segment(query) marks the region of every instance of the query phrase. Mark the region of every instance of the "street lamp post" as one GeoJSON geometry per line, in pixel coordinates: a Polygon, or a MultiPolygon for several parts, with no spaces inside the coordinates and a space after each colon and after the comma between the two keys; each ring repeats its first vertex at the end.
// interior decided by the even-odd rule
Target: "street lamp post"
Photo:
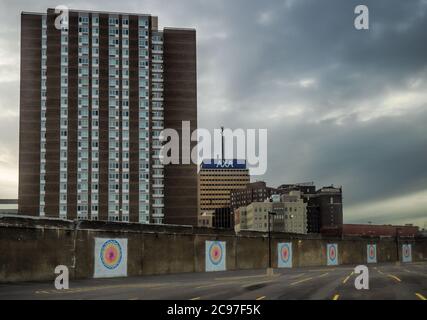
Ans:
{"type": "Polygon", "coordinates": [[[399,248],[399,234],[400,228],[396,228],[396,246],[397,260],[398,264],[400,262],[399,251],[400,253],[399,248]]]}
{"type": "Polygon", "coordinates": [[[268,271],[267,273],[271,272],[272,268],[271,250],[271,229],[270,216],[274,216],[277,214],[274,212],[270,212],[269,210],[268,215],[268,271]]]}

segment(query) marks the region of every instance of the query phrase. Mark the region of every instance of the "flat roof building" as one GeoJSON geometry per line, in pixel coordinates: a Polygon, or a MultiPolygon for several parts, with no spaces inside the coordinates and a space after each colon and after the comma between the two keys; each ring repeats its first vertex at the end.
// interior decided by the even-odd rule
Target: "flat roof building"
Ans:
{"type": "Polygon", "coordinates": [[[230,200],[232,211],[240,207],[249,205],[254,202],[262,202],[268,199],[273,195],[278,193],[277,189],[268,187],[264,181],[260,181],[256,182],[250,183],[243,188],[232,190],[230,194],[230,200]]]}
{"type": "Polygon", "coordinates": [[[254,202],[247,206],[236,209],[234,213],[235,217],[235,231],[247,230],[264,232],[268,232],[268,220],[270,215],[270,230],[276,232],[280,232],[302,234],[307,234],[307,204],[306,204],[298,191],[292,191],[287,195],[283,195],[280,202],[254,202]],[[269,215],[269,211],[275,214],[269,215]]]}
{"type": "Polygon", "coordinates": [[[230,198],[231,191],[236,189],[243,188],[250,182],[249,169],[247,169],[246,162],[237,160],[205,160],[201,165],[198,177],[199,185],[199,215],[205,212],[215,211],[215,209],[227,208],[231,207],[230,198]]]}

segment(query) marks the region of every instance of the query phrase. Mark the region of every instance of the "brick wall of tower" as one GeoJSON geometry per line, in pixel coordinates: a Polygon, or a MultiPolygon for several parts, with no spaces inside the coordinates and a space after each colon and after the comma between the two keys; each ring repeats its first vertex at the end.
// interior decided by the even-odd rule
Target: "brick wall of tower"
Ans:
{"type": "MultiPolygon", "coordinates": [[[[163,34],[164,38],[164,110],[165,128],[176,129],[182,139],[182,121],[190,121],[191,132],[197,128],[197,84],[196,43],[196,30],[172,29],[165,29],[163,34]]],[[[198,208],[197,193],[197,166],[194,164],[182,164],[182,161],[180,165],[165,165],[165,223],[170,224],[197,225],[198,208]]],[[[181,148],[180,153],[182,159],[182,152],[189,152],[188,148],[184,149],[181,148]]],[[[195,146],[195,143],[191,143],[191,148],[195,146]]]]}
{"type": "Polygon", "coordinates": [[[40,168],[40,136],[41,114],[41,67],[42,15],[22,14],[21,19],[21,43],[20,110],[19,151],[19,168],[18,211],[22,214],[35,216],[39,214],[40,168]]]}

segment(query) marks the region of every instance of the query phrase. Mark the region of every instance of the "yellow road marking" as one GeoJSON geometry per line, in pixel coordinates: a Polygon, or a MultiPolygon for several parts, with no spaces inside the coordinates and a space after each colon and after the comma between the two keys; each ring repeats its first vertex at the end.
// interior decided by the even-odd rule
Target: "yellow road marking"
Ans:
{"type": "Polygon", "coordinates": [[[262,300],[266,298],[266,296],[263,296],[256,298],[256,300],[262,300]]]}
{"type": "Polygon", "coordinates": [[[394,279],[399,282],[403,281],[402,280],[396,276],[389,274],[387,276],[394,279]]]}
{"type": "Polygon", "coordinates": [[[415,295],[421,300],[425,300],[423,301],[427,300],[427,298],[423,296],[423,295],[419,293],[415,293],[415,295]]]}
{"type": "Polygon", "coordinates": [[[196,301],[194,300],[199,300],[202,298],[200,297],[196,297],[189,300],[196,301]]]}
{"type": "Polygon", "coordinates": [[[321,278],[326,276],[330,273],[328,272],[326,273],[325,273],[316,277],[310,277],[296,281],[290,284],[291,285],[296,285],[307,281],[312,280],[315,278],[321,278]]]}
{"type": "Polygon", "coordinates": [[[40,290],[41,291],[37,291],[34,293],[39,294],[49,294],[49,292],[48,291],[40,290]]]}
{"type": "Polygon", "coordinates": [[[349,275],[344,279],[342,283],[345,284],[351,277],[354,273],[355,272],[351,272],[350,275],[349,275]]]}
{"type": "Polygon", "coordinates": [[[338,294],[334,295],[334,296],[332,300],[338,300],[339,299],[339,295],[338,294]]]}

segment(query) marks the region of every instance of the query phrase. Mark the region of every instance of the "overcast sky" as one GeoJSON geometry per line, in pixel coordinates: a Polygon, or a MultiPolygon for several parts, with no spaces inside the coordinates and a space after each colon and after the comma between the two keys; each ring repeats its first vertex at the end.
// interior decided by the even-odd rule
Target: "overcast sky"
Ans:
{"type": "Polygon", "coordinates": [[[272,187],[284,183],[315,181],[317,186],[334,184],[344,186],[344,222],[413,223],[423,226],[427,221],[427,0],[394,1],[308,0],[253,1],[245,0],[171,0],[71,1],[67,2],[0,0],[0,198],[17,197],[18,165],[19,81],[19,31],[21,11],[45,12],[47,8],[61,4],[77,9],[158,14],[160,26],[193,27],[197,29],[198,51],[198,99],[199,127],[211,129],[223,126],[230,128],[268,128],[268,170],[264,178],[272,187]],[[365,3],[370,9],[370,30],[358,31],[354,28],[354,7],[365,3]]]}

